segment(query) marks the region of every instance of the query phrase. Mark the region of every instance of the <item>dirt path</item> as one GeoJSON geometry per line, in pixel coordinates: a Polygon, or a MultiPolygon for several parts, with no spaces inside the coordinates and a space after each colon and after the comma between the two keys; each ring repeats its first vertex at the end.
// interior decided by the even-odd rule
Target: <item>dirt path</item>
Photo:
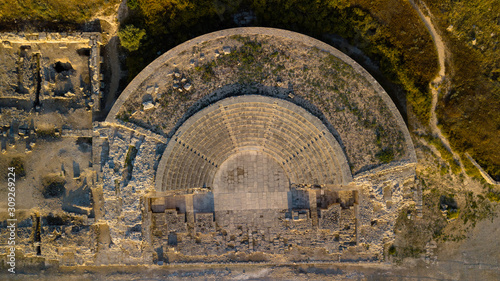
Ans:
{"type": "MultiPolygon", "coordinates": [[[[439,64],[439,73],[431,83],[430,86],[432,94],[432,104],[430,122],[431,131],[435,135],[442,141],[447,150],[451,152],[454,158],[459,164],[464,175],[466,175],[464,167],[458,154],[453,151],[447,139],[446,139],[437,125],[438,121],[436,114],[436,109],[440,91],[447,90],[442,84],[445,78],[446,73],[445,69],[446,50],[441,37],[436,31],[430,17],[425,15],[417,4],[413,0],[409,0],[410,3],[419,15],[432,37],[438,54],[439,64]]],[[[427,15],[431,15],[430,11],[423,2],[421,4],[427,15]]]]}

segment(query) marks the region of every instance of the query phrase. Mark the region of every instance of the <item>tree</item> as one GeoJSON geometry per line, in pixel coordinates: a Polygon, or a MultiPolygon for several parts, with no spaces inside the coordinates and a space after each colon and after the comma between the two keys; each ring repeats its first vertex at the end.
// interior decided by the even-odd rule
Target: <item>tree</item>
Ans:
{"type": "Polygon", "coordinates": [[[125,48],[130,52],[138,50],[140,46],[140,42],[142,38],[146,35],[146,31],[143,29],[138,28],[132,25],[127,25],[127,26],[119,31],[118,35],[120,40],[121,45],[125,48]]]}

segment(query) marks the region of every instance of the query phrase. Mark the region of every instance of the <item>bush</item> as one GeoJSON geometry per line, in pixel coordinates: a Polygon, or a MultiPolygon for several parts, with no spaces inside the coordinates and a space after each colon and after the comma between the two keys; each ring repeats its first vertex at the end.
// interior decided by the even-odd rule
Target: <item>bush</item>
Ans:
{"type": "Polygon", "coordinates": [[[9,167],[12,167],[16,170],[14,170],[17,177],[23,177],[26,175],[24,167],[24,162],[20,157],[16,157],[12,159],[9,164],[9,167]]]}
{"type": "Polygon", "coordinates": [[[392,149],[390,148],[385,148],[376,154],[376,156],[381,162],[387,163],[391,162],[394,158],[394,153],[392,149]]]}
{"type": "Polygon", "coordinates": [[[36,130],[36,133],[39,137],[44,138],[56,138],[60,137],[60,132],[59,134],[55,127],[54,129],[53,127],[51,128],[40,128],[36,130]]]}
{"type": "Polygon", "coordinates": [[[146,31],[143,29],[138,28],[132,25],[126,25],[125,28],[121,29],[118,34],[120,41],[121,45],[130,52],[138,50],[141,44],[140,43],[141,39],[146,35],[146,31]]]}
{"type": "Polygon", "coordinates": [[[65,186],[64,186],[66,182],[64,178],[62,176],[56,175],[47,175],[42,178],[42,188],[43,186],[42,195],[46,198],[52,198],[61,197],[65,192],[65,186]]]}
{"type": "Polygon", "coordinates": [[[388,253],[389,255],[394,256],[396,255],[396,247],[393,245],[392,244],[389,248],[388,253]]]}
{"type": "Polygon", "coordinates": [[[124,175],[127,180],[130,180],[132,175],[133,167],[133,163],[132,163],[135,158],[137,154],[138,150],[135,146],[129,146],[126,156],[125,163],[124,165],[126,170],[125,171],[125,175],[124,175]]]}

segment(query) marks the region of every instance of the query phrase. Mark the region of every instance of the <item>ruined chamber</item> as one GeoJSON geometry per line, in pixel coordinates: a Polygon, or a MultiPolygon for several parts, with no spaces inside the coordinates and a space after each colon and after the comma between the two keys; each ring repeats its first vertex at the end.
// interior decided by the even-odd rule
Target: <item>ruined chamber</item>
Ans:
{"type": "Polygon", "coordinates": [[[127,263],[131,264],[189,262],[276,261],[382,261],[394,237],[393,226],[402,206],[415,205],[415,215],[419,215],[420,203],[418,186],[415,182],[415,153],[405,123],[390,98],[375,80],[355,62],[331,46],[306,36],[288,31],[264,28],[238,28],[211,33],[191,40],[165,53],[143,70],[122,93],[104,122],[94,124],[93,158],[97,179],[96,186],[103,193],[95,202],[96,228],[95,264],[127,263]]]}

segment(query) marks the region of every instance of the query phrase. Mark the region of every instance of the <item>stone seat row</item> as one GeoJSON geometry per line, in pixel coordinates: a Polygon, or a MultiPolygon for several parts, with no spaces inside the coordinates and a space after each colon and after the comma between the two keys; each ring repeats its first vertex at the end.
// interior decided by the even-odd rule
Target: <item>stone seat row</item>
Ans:
{"type": "Polygon", "coordinates": [[[324,137],[326,133],[321,131],[305,117],[288,109],[264,103],[237,104],[221,107],[201,117],[184,131],[177,134],[173,139],[175,144],[168,155],[167,167],[164,180],[164,185],[174,189],[181,189],[193,187],[209,186],[217,169],[229,156],[241,150],[252,148],[259,148],[273,157],[287,172],[291,182],[296,183],[323,183],[328,184],[335,183],[335,177],[339,169],[339,165],[331,141],[324,137]]]}

